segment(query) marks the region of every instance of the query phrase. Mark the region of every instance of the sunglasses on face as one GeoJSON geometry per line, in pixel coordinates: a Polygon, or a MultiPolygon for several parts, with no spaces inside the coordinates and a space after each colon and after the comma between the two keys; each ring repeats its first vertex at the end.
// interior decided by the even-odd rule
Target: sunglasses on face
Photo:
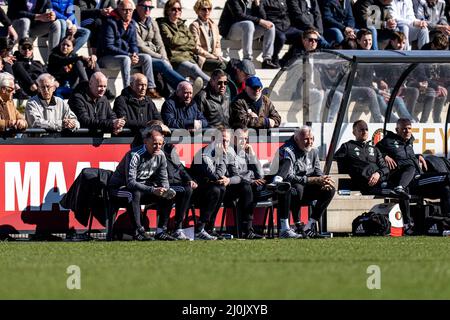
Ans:
{"type": "Polygon", "coordinates": [[[179,7],[174,7],[170,10],[173,12],[178,12],[176,11],[180,12],[183,10],[179,7]]]}
{"type": "Polygon", "coordinates": [[[139,6],[145,10],[150,10],[154,9],[154,6],[142,5],[139,6]]]}
{"type": "Polygon", "coordinates": [[[31,52],[32,48],[31,46],[22,46],[21,49],[25,51],[28,50],[30,50],[31,52]]]}
{"type": "Polygon", "coordinates": [[[225,87],[228,83],[228,81],[218,81],[217,84],[220,85],[225,85],[225,87]]]}
{"type": "Polygon", "coordinates": [[[316,38],[307,38],[307,41],[317,43],[318,41],[318,39],[316,38]]]}
{"type": "Polygon", "coordinates": [[[213,9],[209,7],[204,7],[200,9],[203,11],[210,11],[213,9]]]}

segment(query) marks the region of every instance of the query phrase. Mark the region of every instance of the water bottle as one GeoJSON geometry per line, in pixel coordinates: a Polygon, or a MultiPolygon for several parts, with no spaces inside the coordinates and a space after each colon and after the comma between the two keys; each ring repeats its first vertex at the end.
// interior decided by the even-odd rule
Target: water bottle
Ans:
{"type": "Polygon", "coordinates": [[[445,237],[449,237],[450,235],[450,230],[444,230],[442,235],[445,237]]]}

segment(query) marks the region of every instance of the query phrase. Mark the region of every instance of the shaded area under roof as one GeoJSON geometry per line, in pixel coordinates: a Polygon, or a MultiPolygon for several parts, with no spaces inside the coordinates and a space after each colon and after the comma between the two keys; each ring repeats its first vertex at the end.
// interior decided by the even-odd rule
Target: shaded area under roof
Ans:
{"type": "Polygon", "coordinates": [[[405,51],[383,50],[325,50],[320,51],[334,54],[346,60],[361,63],[450,63],[450,51],[446,50],[421,50],[405,51]]]}

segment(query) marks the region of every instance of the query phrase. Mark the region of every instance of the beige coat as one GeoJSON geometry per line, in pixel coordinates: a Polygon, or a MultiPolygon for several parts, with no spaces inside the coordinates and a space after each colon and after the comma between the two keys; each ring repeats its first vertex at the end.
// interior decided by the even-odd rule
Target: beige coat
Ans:
{"type": "Polygon", "coordinates": [[[10,100],[5,103],[0,98],[0,131],[4,131],[8,128],[8,124],[9,120],[18,120],[20,119],[25,120],[25,119],[24,115],[19,112],[16,108],[13,102],[10,100]]]}
{"type": "Polygon", "coordinates": [[[199,57],[198,65],[202,67],[206,59],[217,59],[218,56],[222,57],[221,44],[221,37],[217,25],[210,18],[208,21],[209,26],[212,31],[213,41],[212,54],[207,51],[208,46],[207,43],[207,32],[200,20],[201,19],[197,19],[190,24],[189,28],[191,32],[194,36],[196,43],[196,53],[199,57]]]}

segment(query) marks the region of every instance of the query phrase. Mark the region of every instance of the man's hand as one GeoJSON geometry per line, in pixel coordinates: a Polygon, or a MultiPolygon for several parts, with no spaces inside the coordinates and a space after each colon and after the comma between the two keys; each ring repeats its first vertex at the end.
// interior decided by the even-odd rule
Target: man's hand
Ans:
{"type": "Polygon", "coordinates": [[[8,27],[8,35],[14,42],[17,41],[18,37],[18,35],[16,31],[15,30],[12,25],[8,27]]]}
{"type": "Polygon", "coordinates": [[[109,16],[114,9],[112,7],[109,7],[101,9],[101,11],[100,11],[102,15],[107,17],[108,16],[109,16]]]}
{"type": "Polygon", "coordinates": [[[17,121],[16,119],[16,123],[15,126],[17,130],[22,130],[26,128],[27,127],[27,123],[26,120],[22,119],[18,119],[17,121]]]}
{"type": "Polygon", "coordinates": [[[445,97],[449,94],[448,93],[447,89],[441,86],[438,86],[436,90],[436,96],[439,97],[445,97]]]}
{"type": "Polygon", "coordinates": [[[262,19],[260,19],[259,24],[261,26],[265,29],[269,30],[270,29],[274,27],[273,23],[270,21],[262,19]]]}
{"type": "Polygon", "coordinates": [[[250,117],[255,118],[256,118],[259,116],[250,109],[248,109],[247,112],[248,113],[250,117]]]}
{"type": "Polygon", "coordinates": [[[246,145],[244,147],[245,152],[250,155],[254,155],[255,153],[252,147],[249,143],[246,143],[246,145]]]}
{"type": "Polygon", "coordinates": [[[134,53],[130,56],[132,65],[135,65],[139,63],[139,57],[137,53],[134,53]]]}
{"type": "Polygon", "coordinates": [[[428,25],[427,21],[423,20],[415,20],[413,23],[414,26],[419,28],[423,29],[428,27],[428,25]]]}
{"type": "Polygon", "coordinates": [[[374,173],[373,173],[369,179],[368,184],[368,185],[372,187],[373,186],[377,184],[380,178],[380,173],[376,172],[374,173]]]}
{"type": "Polygon", "coordinates": [[[197,130],[201,130],[202,128],[202,124],[201,120],[194,120],[194,129],[197,130]]]}
{"type": "Polygon", "coordinates": [[[397,164],[394,159],[390,157],[387,155],[386,154],[385,158],[384,158],[387,165],[390,170],[392,170],[396,168],[397,166],[397,164]]]}
{"type": "Polygon", "coordinates": [[[198,186],[198,184],[194,181],[189,181],[190,187],[195,190],[198,186]]]}
{"type": "Polygon", "coordinates": [[[228,186],[230,182],[230,179],[228,177],[224,176],[222,176],[221,179],[217,180],[217,183],[220,185],[228,186]]]}
{"type": "Polygon", "coordinates": [[[308,177],[308,183],[310,184],[314,184],[318,185],[322,187],[322,189],[328,190],[335,189],[336,184],[335,183],[331,176],[327,175],[322,175],[324,176],[314,177],[308,177]]]}
{"type": "Polygon", "coordinates": [[[113,120],[113,133],[116,134],[120,133],[123,129],[124,126],[126,122],[124,118],[118,118],[113,120]]]}
{"type": "Polygon", "coordinates": [[[264,179],[257,179],[255,180],[254,181],[253,179],[252,184],[258,185],[256,186],[261,186],[266,184],[266,180],[264,179]]]}
{"type": "Polygon", "coordinates": [[[156,187],[158,188],[154,188],[153,193],[154,195],[158,196],[162,196],[163,193],[166,192],[167,189],[162,187],[156,187]]]}
{"type": "Polygon", "coordinates": [[[392,18],[386,21],[386,28],[388,29],[392,29],[390,30],[396,29],[397,25],[397,23],[395,19],[392,18]]]}
{"type": "Polygon", "coordinates": [[[76,128],[76,123],[74,119],[65,118],[64,120],[63,118],[63,127],[68,129],[72,129],[76,128]]]}
{"type": "Polygon", "coordinates": [[[356,35],[354,31],[351,27],[346,27],[344,30],[344,32],[345,38],[352,39],[356,39],[356,35]]]}
{"type": "Polygon", "coordinates": [[[38,88],[36,84],[32,84],[30,87],[30,90],[34,92],[35,90],[36,92],[38,88]]]}
{"type": "Polygon", "coordinates": [[[424,171],[428,171],[428,169],[426,161],[422,155],[419,155],[418,159],[420,168],[424,171]]]}
{"type": "Polygon", "coordinates": [[[275,121],[274,120],[269,118],[269,127],[271,128],[275,127],[275,121]]]}
{"type": "Polygon", "coordinates": [[[381,80],[380,79],[378,86],[379,89],[382,90],[388,90],[389,86],[388,85],[385,81],[381,80]]]}

